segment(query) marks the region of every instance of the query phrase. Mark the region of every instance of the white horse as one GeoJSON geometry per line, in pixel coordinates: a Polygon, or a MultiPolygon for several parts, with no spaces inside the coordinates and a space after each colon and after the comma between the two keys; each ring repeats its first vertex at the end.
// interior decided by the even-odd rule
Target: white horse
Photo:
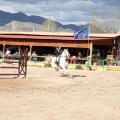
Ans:
{"type": "Polygon", "coordinates": [[[67,69],[68,67],[68,62],[65,60],[70,57],[70,55],[68,51],[68,49],[64,49],[62,52],[62,53],[59,57],[59,61],[58,59],[59,63],[57,66],[56,60],[57,58],[56,57],[52,57],[51,55],[51,57],[47,57],[46,60],[46,64],[50,63],[50,61],[53,65],[54,64],[55,69],[58,73],[60,68],[64,70],[67,74],[69,77],[74,78],[72,76],[67,69]]]}

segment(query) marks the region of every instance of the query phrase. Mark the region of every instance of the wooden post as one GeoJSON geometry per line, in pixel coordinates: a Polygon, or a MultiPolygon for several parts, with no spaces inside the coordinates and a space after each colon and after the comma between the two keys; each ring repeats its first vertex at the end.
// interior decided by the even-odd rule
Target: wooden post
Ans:
{"type": "Polygon", "coordinates": [[[30,46],[30,50],[28,54],[30,62],[32,59],[32,47],[34,46],[30,46]]]}
{"type": "Polygon", "coordinates": [[[20,54],[21,47],[19,46],[18,46],[19,56],[20,54]]]}
{"type": "Polygon", "coordinates": [[[113,43],[112,47],[111,56],[112,54],[114,59],[116,56],[115,52],[116,48],[116,40],[114,40],[113,43]]]}
{"type": "Polygon", "coordinates": [[[6,48],[4,44],[3,45],[3,54],[5,54],[5,50],[6,48]]]}
{"type": "Polygon", "coordinates": [[[92,55],[93,47],[93,42],[91,40],[90,45],[90,66],[91,64],[92,55]]]}
{"type": "Polygon", "coordinates": [[[6,49],[6,47],[3,43],[3,60],[5,55],[6,49]]]}
{"type": "Polygon", "coordinates": [[[111,55],[115,54],[114,53],[114,44],[112,47],[111,55]]]}
{"type": "Polygon", "coordinates": [[[22,46],[21,48],[20,46],[20,51],[19,64],[18,73],[18,77],[20,77],[20,75],[24,75],[25,78],[27,75],[27,62],[28,52],[28,48],[26,48],[22,46]]]}

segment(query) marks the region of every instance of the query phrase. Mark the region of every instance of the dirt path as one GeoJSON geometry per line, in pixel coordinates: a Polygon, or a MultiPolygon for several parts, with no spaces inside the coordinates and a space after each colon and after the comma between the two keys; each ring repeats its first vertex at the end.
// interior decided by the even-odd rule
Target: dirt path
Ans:
{"type": "Polygon", "coordinates": [[[120,120],[120,77],[119,73],[105,72],[88,71],[74,70],[69,70],[74,77],[74,79],[69,78],[65,77],[58,77],[54,69],[50,68],[28,67],[28,79],[0,79],[0,120],[120,120]]]}

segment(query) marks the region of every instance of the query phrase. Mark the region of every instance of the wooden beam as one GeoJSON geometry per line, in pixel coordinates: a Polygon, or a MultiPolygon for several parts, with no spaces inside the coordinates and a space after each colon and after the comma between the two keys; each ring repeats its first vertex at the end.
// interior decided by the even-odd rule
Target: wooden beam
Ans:
{"type": "Polygon", "coordinates": [[[30,46],[29,57],[30,62],[32,59],[32,47],[34,46],[30,46]]]}
{"type": "Polygon", "coordinates": [[[3,44],[3,54],[5,54],[5,48],[6,50],[5,45],[5,44],[3,44]]]}
{"type": "Polygon", "coordinates": [[[91,40],[90,45],[90,66],[91,64],[92,55],[93,47],[93,42],[91,40]]]}

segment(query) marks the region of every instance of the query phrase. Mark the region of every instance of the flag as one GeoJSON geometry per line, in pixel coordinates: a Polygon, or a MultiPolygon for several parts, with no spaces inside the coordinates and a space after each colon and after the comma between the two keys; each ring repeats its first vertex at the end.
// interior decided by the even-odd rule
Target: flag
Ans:
{"type": "Polygon", "coordinates": [[[89,38],[89,28],[86,28],[84,29],[74,33],[74,38],[77,39],[85,38],[89,38]]]}

